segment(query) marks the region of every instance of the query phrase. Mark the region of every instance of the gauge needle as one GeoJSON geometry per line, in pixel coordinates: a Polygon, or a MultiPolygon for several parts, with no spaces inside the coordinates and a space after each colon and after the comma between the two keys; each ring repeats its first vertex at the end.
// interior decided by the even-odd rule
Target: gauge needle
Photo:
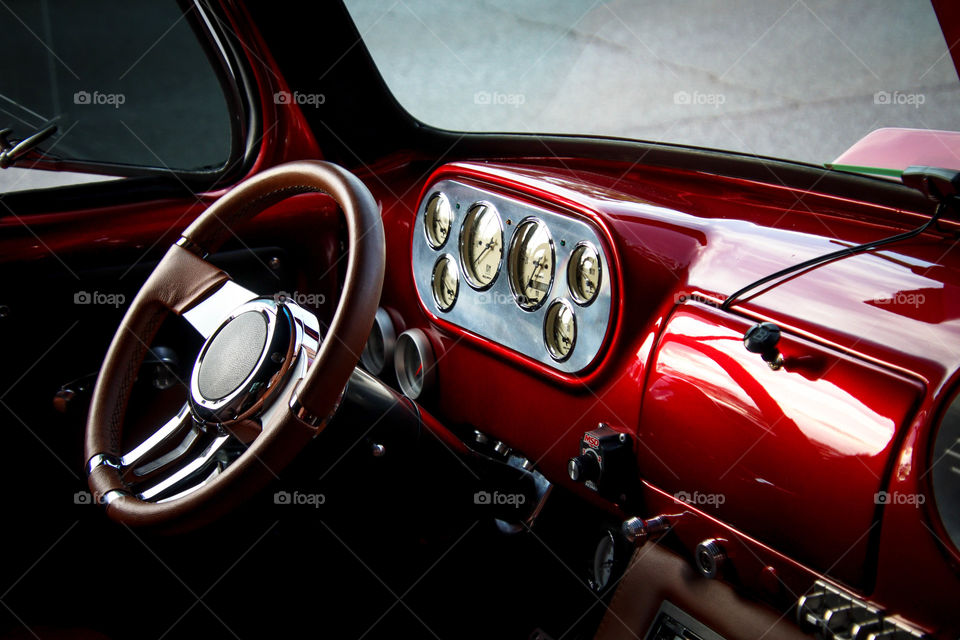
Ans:
{"type": "Polygon", "coordinates": [[[534,263],[535,268],[528,281],[525,287],[525,291],[531,288],[535,280],[538,273],[545,265],[544,261],[541,259],[534,263]]]}
{"type": "Polygon", "coordinates": [[[492,240],[486,244],[485,247],[478,256],[474,259],[474,266],[477,267],[480,261],[485,254],[496,244],[496,240],[492,240]]]}

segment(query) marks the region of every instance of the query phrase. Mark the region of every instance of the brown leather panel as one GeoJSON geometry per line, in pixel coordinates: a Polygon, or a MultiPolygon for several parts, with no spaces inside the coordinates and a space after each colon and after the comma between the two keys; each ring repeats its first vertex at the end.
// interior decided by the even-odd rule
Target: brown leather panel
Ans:
{"type": "Polygon", "coordinates": [[[765,606],[742,597],[728,585],[720,581],[704,578],[683,558],[655,544],[647,544],[636,551],[626,574],[621,581],[595,636],[595,640],[633,640],[644,638],[664,599],[669,601],[728,640],[754,640],[761,637],[767,640],[811,640],[786,616],[782,616],[765,606]]]}
{"type": "Polygon", "coordinates": [[[148,294],[179,315],[196,304],[229,279],[227,274],[189,251],[174,244],[143,287],[148,290],[148,294]]]}

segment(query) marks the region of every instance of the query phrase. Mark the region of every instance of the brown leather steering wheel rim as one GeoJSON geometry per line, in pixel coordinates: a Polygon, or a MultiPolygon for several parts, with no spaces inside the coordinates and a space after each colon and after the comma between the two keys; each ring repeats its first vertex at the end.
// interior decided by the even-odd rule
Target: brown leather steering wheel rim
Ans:
{"type": "Polygon", "coordinates": [[[184,232],[180,241],[171,247],[133,300],[110,345],[94,389],[86,428],[85,459],[89,465],[96,455],[119,458],[124,417],[133,381],[156,331],[169,312],[184,314],[230,278],[202,258],[220,247],[230,236],[232,227],[282,200],[301,193],[318,192],[328,193],[343,210],[348,234],[348,259],[345,280],[334,316],[312,365],[297,390],[290,411],[276,412],[281,416],[262,426],[261,433],[241,456],[216,477],[188,495],[163,503],[147,502],[130,494],[117,467],[97,463],[87,478],[96,502],[105,502],[109,517],[123,524],[177,530],[193,528],[217,518],[266,485],[322,428],[323,420],[333,412],[368,337],[380,299],[385,269],[385,239],[378,205],[365,185],[355,175],[336,165],[321,161],[300,161],[274,167],[241,182],[199,216],[184,232]]]}

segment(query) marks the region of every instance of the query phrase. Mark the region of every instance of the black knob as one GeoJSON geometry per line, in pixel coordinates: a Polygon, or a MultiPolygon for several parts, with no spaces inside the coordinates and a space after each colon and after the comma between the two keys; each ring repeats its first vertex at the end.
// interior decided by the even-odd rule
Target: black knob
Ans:
{"type": "Polygon", "coordinates": [[[778,369],[782,366],[782,357],[777,347],[781,336],[780,328],[775,324],[766,322],[753,325],[744,335],[744,346],[749,352],[760,354],[762,358],[771,368],[778,369]]]}
{"type": "Polygon", "coordinates": [[[599,462],[595,454],[589,453],[585,453],[570,459],[567,468],[569,477],[574,481],[578,482],[597,481],[600,475],[600,469],[599,462]]]}

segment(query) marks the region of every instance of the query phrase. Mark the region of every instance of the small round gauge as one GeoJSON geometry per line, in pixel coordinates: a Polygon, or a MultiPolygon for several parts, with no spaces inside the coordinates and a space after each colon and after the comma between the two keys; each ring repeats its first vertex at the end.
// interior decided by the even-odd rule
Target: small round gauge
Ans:
{"type": "Polygon", "coordinates": [[[392,358],[396,340],[395,328],[386,310],[382,308],[378,308],[368,340],[361,354],[361,363],[368,372],[374,375],[380,375],[387,364],[392,358]]]}
{"type": "Polygon", "coordinates": [[[960,549],[960,392],[957,392],[943,416],[934,441],[931,476],[934,502],[942,523],[955,548],[960,549]]]}
{"type": "Polygon", "coordinates": [[[435,360],[429,340],[424,332],[419,329],[411,329],[402,333],[397,339],[394,357],[394,364],[398,382],[402,392],[411,399],[415,399],[421,396],[432,384],[434,376],[434,366],[435,360]]]}
{"type": "Polygon", "coordinates": [[[553,243],[547,225],[534,217],[521,222],[514,234],[508,255],[510,283],[519,306],[527,310],[534,310],[542,305],[550,291],[554,277],[555,263],[553,243]]]}
{"type": "Polygon", "coordinates": [[[460,236],[460,252],[465,276],[469,284],[476,289],[484,289],[492,284],[500,269],[503,250],[503,229],[499,215],[493,206],[485,203],[475,203],[466,214],[460,236]]]}
{"type": "Polygon", "coordinates": [[[547,349],[553,360],[564,361],[571,355],[576,343],[577,331],[575,315],[571,305],[566,299],[557,299],[547,309],[544,321],[544,338],[547,349]]]}
{"type": "Polygon", "coordinates": [[[611,585],[612,578],[619,572],[622,561],[622,554],[618,540],[612,531],[607,531],[599,541],[595,549],[590,582],[590,586],[596,591],[603,592],[611,585]]]}
{"type": "Polygon", "coordinates": [[[453,211],[449,200],[445,194],[438,192],[431,196],[427,204],[424,216],[424,227],[429,245],[435,249],[441,248],[447,241],[453,220],[453,211]]]}
{"type": "Polygon", "coordinates": [[[568,285],[573,298],[578,304],[585,305],[590,304],[596,297],[600,287],[602,274],[601,261],[597,250],[590,243],[582,242],[573,250],[567,271],[568,285]]]}
{"type": "Polygon", "coordinates": [[[438,258],[433,269],[432,282],[432,291],[438,308],[442,311],[450,311],[457,299],[459,288],[459,276],[456,261],[450,254],[443,254],[438,258]]]}

